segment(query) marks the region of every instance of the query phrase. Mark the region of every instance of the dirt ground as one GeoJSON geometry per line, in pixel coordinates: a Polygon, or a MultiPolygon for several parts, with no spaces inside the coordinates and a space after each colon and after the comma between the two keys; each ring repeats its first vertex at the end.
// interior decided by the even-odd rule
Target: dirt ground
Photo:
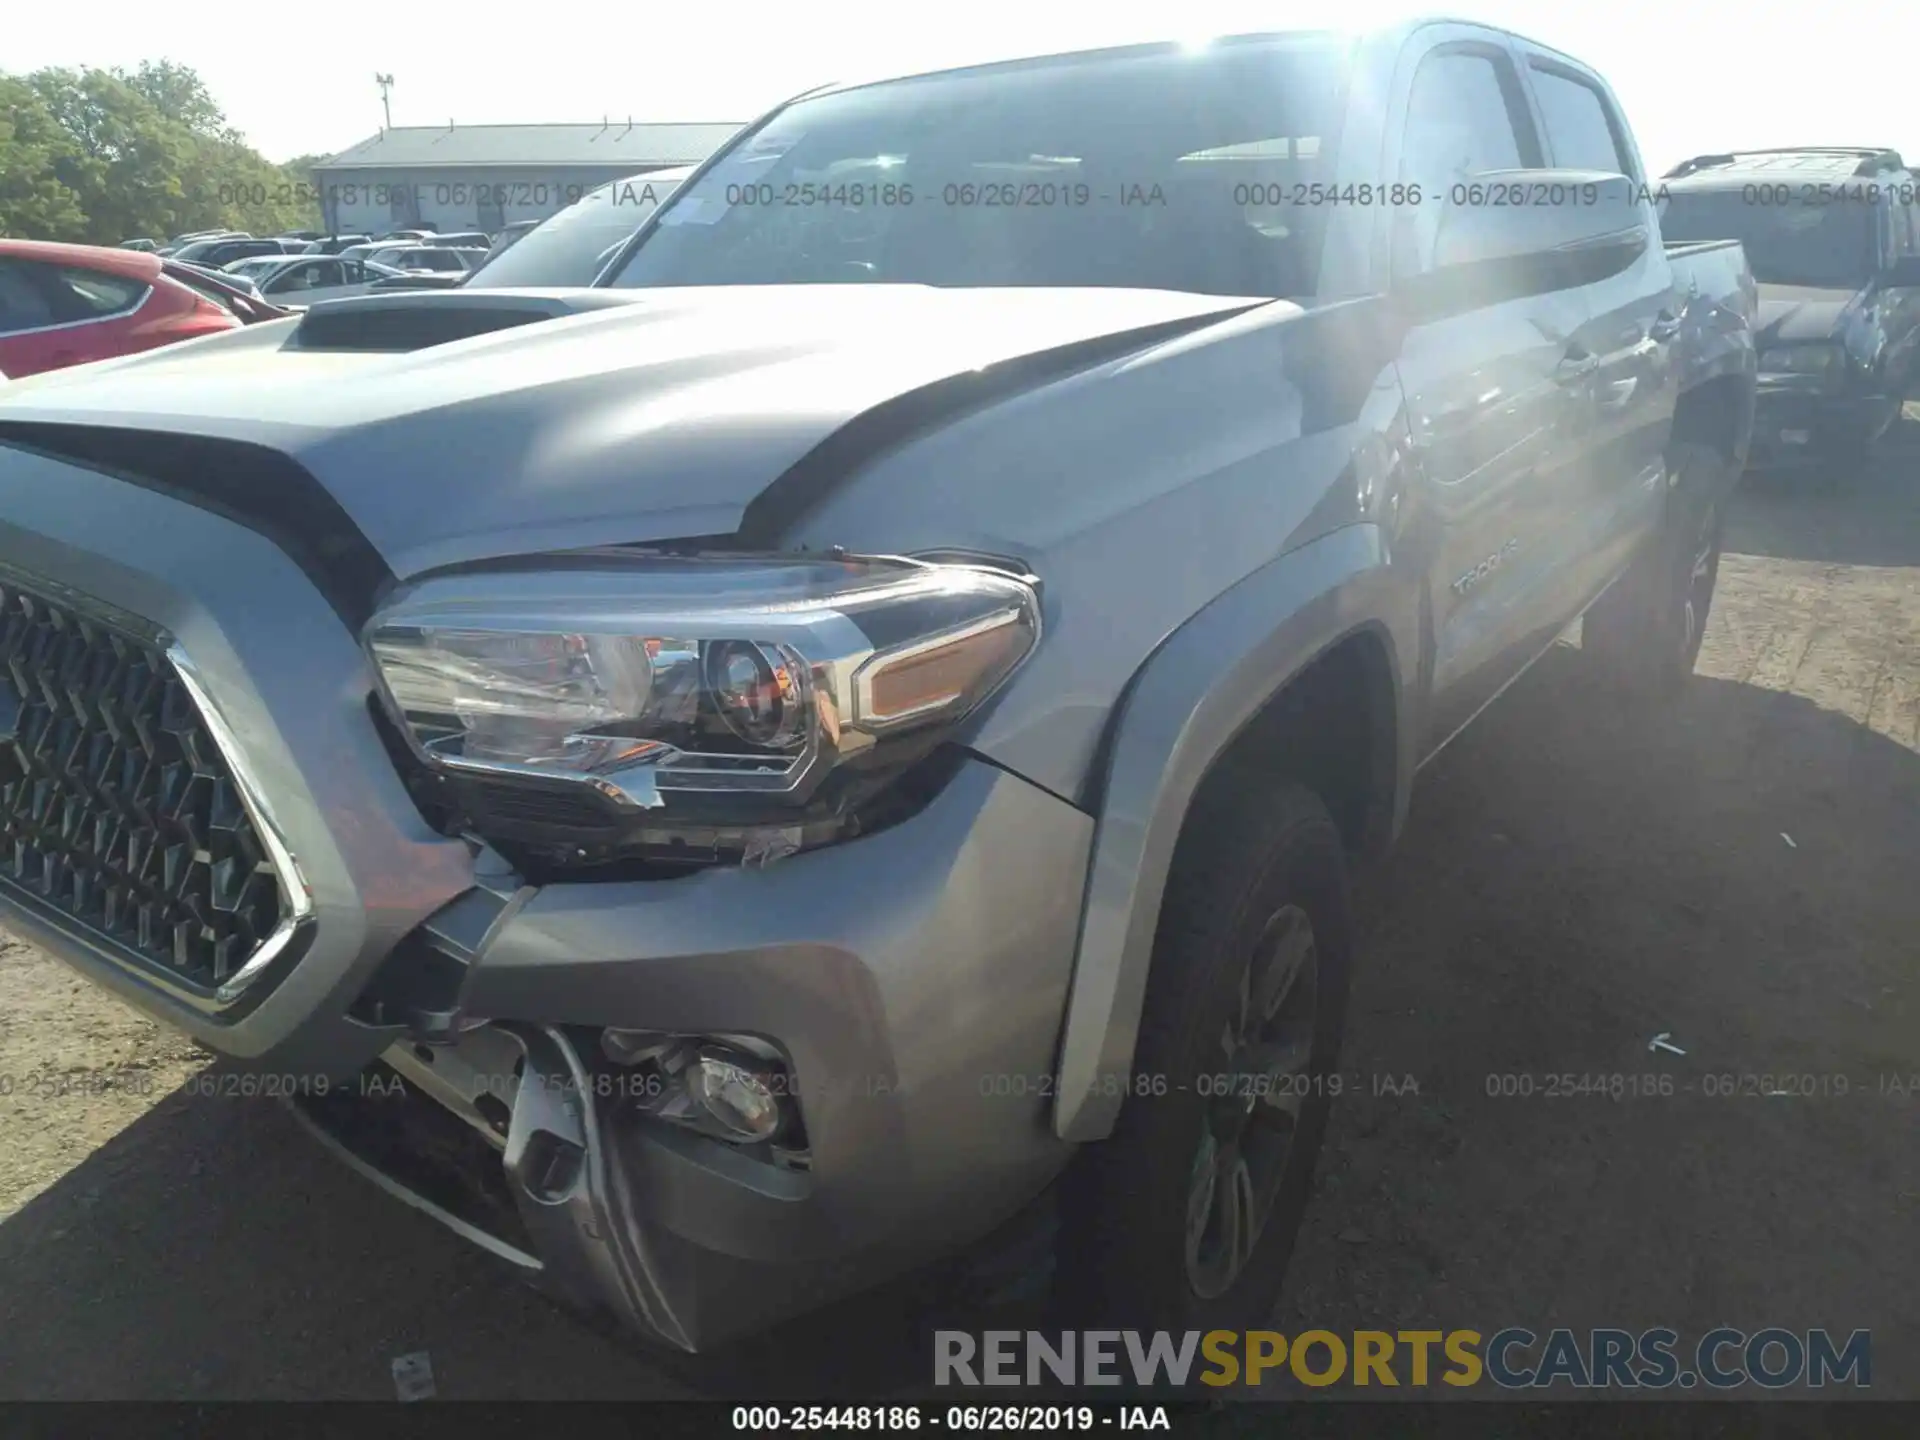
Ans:
{"type": "MultiPolygon", "coordinates": [[[[1748,484],[1738,499],[1700,673],[1675,711],[1638,721],[1584,684],[1575,653],[1553,653],[1424,774],[1403,847],[1363,896],[1367,932],[1345,1059],[1350,1091],[1340,1105],[1276,1328],[1673,1327],[1689,1338],[1718,1325],[1873,1331],[1875,1396],[1920,1398],[1920,1295],[1913,1286],[1920,1202],[1920,426],[1909,423],[1899,453],[1840,499],[1748,484]],[[1546,1096],[1547,1075],[1671,1075],[1670,1097],[1546,1096]],[[1741,1076],[1810,1077],[1811,1097],[1747,1095],[1741,1076]],[[1503,1076],[1530,1076],[1534,1094],[1496,1097],[1503,1076]],[[1663,1033],[1684,1056],[1648,1048],[1663,1033]]],[[[338,1166],[269,1101],[200,1097],[183,1090],[206,1058],[23,944],[0,943],[0,1398],[392,1398],[392,1358],[426,1350],[441,1398],[643,1398],[688,1392],[652,1362],[586,1331],[436,1227],[338,1166]]],[[[844,1357],[889,1328],[886,1309],[869,1304],[808,1328],[844,1357]]]]}

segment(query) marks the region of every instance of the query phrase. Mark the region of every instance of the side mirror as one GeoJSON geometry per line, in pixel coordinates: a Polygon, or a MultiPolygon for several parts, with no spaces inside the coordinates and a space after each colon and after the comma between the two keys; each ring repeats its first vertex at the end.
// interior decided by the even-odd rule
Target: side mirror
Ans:
{"type": "Polygon", "coordinates": [[[1883,288],[1920,288],[1920,255],[1909,255],[1896,258],[1880,273],[1879,282],[1883,288]]]}
{"type": "Polygon", "coordinates": [[[1651,245],[1644,187],[1624,175],[1572,170],[1511,170],[1485,173],[1453,184],[1439,199],[1442,206],[1427,266],[1414,278],[1413,289],[1423,300],[1475,304],[1591,283],[1622,271],[1651,245]]]}

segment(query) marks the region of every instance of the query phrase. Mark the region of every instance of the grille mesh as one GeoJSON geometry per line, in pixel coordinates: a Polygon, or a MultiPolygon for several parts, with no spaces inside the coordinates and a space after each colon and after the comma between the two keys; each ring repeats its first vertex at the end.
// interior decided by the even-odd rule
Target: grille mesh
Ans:
{"type": "Polygon", "coordinates": [[[213,988],[242,967],[280,922],[283,901],[273,868],[222,756],[178,673],[160,648],[101,625],[70,607],[7,582],[0,582],[0,877],[116,942],[140,961],[200,989],[213,988]]]}

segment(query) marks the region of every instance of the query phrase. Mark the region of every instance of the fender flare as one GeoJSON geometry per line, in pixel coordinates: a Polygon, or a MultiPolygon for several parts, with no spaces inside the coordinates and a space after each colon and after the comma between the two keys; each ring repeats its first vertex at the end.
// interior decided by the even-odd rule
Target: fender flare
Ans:
{"type": "Polygon", "coordinates": [[[1393,830],[1404,820],[1413,765],[1414,726],[1409,719],[1402,657],[1418,653],[1418,591],[1388,569],[1385,538],[1377,524],[1345,526],[1273,560],[1218,597],[1164,641],[1135,675],[1113,723],[1056,1074],[1055,1133],[1066,1142],[1096,1141],[1110,1133],[1125,1096],[1168,871],[1190,802],[1211,765],[1270,698],[1328,648],[1362,630],[1374,630],[1384,643],[1396,710],[1393,830]]]}

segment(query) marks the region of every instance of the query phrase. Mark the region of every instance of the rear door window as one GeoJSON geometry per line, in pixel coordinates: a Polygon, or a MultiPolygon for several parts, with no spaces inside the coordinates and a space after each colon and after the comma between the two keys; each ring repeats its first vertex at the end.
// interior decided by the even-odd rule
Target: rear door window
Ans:
{"type": "Polygon", "coordinates": [[[105,318],[130,311],[138,306],[148,292],[148,286],[133,278],[75,267],[50,268],[56,283],[54,305],[70,319],[77,320],[105,318]]]}

